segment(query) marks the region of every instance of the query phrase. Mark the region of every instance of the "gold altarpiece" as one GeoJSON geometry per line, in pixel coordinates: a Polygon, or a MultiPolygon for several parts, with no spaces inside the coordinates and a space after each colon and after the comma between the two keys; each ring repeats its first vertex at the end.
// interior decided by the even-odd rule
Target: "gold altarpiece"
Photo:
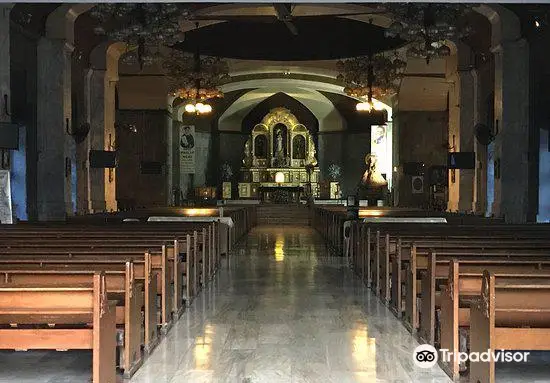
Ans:
{"type": "Polygon", "coordinates": [[[282,107],[271,110],[252,130],[251,135],[245,144],[243,164],[241,171],[241,181],[239,185],[239,198],[260,198],[263,191],[289,191],[293,193],[293,199],[297,199],[296,193],[304,195],[311,193],[314,197],[319,197],[319,169],[317,165],[316,153],[314,140],[306,126],[300,123],[291,111],[282,107]]]}

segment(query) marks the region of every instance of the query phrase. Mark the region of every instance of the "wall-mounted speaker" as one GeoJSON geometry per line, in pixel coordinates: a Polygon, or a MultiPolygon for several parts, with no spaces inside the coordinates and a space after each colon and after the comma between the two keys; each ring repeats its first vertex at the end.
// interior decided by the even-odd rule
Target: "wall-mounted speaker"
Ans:
{"type": "Polygon", "coordinates": [[[424,192],[424,177],[422,176],[412,176],[411,180],[412,194],[423,194],[424,192]]]}

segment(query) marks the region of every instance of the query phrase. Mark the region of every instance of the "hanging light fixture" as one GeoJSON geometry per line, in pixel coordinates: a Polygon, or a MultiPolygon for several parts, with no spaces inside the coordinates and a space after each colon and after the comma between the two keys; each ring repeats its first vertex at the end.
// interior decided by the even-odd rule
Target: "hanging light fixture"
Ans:
{"type": "Polygon", "coordinates": [[[382,98],[398,92],[400,83],[406,64],[404,60],[400,59],[398,55],[379,54],[352,58],[337,62],[337,68],[340,73],[336,78],[344,83],[344,92],[351,97],[360,98],[367,98],[366,102],[358,103],[356,109],[359,111],[368,111],[377,110],[382,108],[382,104],[373,99],[373,97],[382,98]]]}
{"type": "Polygon", "coordinates": [[[389,3],[384,6],[392,15],[395,20],[385,32],[386,37],[398,37],[410,42],[410,46],[407,54],[412,57],[424,58],[428,64],[432,58],[444,57],[450,54],[450,48],[446,45],[446,41],[459,39],[467,36],[473,32],[471,25],[459,25],[460,19],[472,9],[475,4],[454,4],[420,3],[395,4],[389,3]]]}
{"type": "Polygon", "coordinates": [[[192,55],[176,50],[163,61],[163,66],[169,82],[172,96],[187,100],[184,109],[185,113],[201,115],[210,113],[214,110],[207,100],[224,97],[223,93],[217,86],[229,77],[228,73],[229,69],[227,62],[219,58],[207,56],[201,58],[199,45],[197,45],[195,53],[192,55]]]}
{"type": "Polygon", "coordinates": [[[107,35],[110,39],[126,43],[128,49],[121,59],[125,64],[138,64],[142,70],[144,66],[159,62],[162,58],[161,47],[173,45],[184,40],[184,34],[179,27],[179,19],[189,17],[189,11],[181,5],[172,3],[103,3],[97,5],[90,11],[90,15],[100,22],[94,29],[95,35],[107,35]]]}

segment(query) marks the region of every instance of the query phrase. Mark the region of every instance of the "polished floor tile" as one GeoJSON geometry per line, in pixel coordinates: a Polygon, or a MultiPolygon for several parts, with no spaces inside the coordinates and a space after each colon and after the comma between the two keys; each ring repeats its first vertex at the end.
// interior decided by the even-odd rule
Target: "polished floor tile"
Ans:
{"type": "MultiPolygon", "coordinates": [[[[207,288],[202,291],[129,383],[225,382],[230,383],[285,383],[410,382],[441,383],[450,381],[438,367],[425,370],[415,366],[412,359],[413,350],[418,344],[402,325],[365,287],[351,272],[340,257],[332,256],[316,232],[309,228],[295,227],[258,227],[240,243],[207,288]]],[[[87,382],[90,371],[90,355],[84,352],[38,352],[24,353],[0,352],[0,382],[87,382]]],[[[530,381],[543,382],[537,374],[530,381]]]]}

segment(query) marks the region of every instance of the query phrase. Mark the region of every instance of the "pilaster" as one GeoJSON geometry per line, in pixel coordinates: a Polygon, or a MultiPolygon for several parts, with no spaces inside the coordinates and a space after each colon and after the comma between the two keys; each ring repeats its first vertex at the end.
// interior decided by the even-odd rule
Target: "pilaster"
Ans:
{"type": "Polygon", "coordinates": [[[535,186],[529,170],[529,64],[528,44],[524,38],[516,41],[506,42],[493,49],[495,61],[495,128],[497,134],[495,140],[495,194],[493,206],[493,211],[496,216],[505,218],[506,222],[513,223],[524,223],[530,220],[529,203],[529,188],[535,186]]]}
{"type": "Polygon", "coordinates": [[[75,157],[75,142],[69,133],[71,129],[71,56],[74,46],[61,39],[41,38],[38,43],[37,50],[38,73],[37,78],[37,137],[38,159],[37,168],[38,220],[62,220],[74,212],[73,201],[73,176],[75,157]]]}

